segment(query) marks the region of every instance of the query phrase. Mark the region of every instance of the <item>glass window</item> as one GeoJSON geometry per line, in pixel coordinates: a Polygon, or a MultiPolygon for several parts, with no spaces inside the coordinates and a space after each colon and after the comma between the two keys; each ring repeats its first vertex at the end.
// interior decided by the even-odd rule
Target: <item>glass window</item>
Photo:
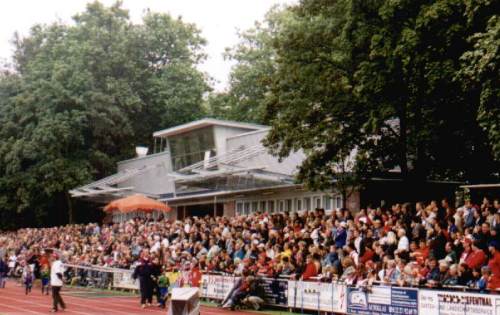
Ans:
{"type": "Polygon", "coordinates": [[[306,197],[305,199],[304,197],[304,210],[311,210],[311,199],[310,197],[306,197]]]}
{"type": "Polygon", "coordinates": [[[275,207],[274,208],[275,204],[274,200],[270,200],[269,202],[268,200],[268,212],[270,213],[274,213],[275,207]]]}
{"type": "Polygon", "coordinates": [[[284,210],[284,202],[285,201],[281,200],[279,202],[279,212],[283,212],[284,210]]]}
{"type": "Polygon", "coordinates": [[[250,212],[250,202],[245,202],[244,205],[244,211],[245,215],[248,215],[250,212]]]}
{"type": "Polygon", "coordinates": [[[332,210],[332,197],[329,195],[324,195],[323,198],[323,205],[325,210],[332,210]]]}
{"type": "Polygon", "coordinates": [[[296,202],[296,211],[301,211],[302,209],[302,199],[297,199],[296,202]]]}
{"type": "Polygon", "coordinates": [[[238,215],[241,215],[243,212],[243,203],[240,202],[236,204],[236,211],[238,215]]]}
{"type": "Polygon", "coordinates": [[[266,201],[261,201],[260,204],[260,211],[262,212],[266,212],[267,208],[266,205],[266,201]]]}
{"type": "Polygon", "coordinates": [[[286,200],[285,211],[292,211],[292,199],[288,199],[286,200]]]}
{"type": "Polygon", "coordinates": [[[255,201],[253,202],[252,203],[252,212],[257,212],[258,210],[258,203],[259,202],[255,201]]]}
{"type": "Polygon", "coordinates": [[[314,198],[315,202],[314,207],[317,208],[321,208],[321,199],[320,197],[316,197],[314,198]]]}
{"type": "Polygon", "coordinates": [[[336,198],[336,208],[338,209],[343,208],[342,197],[338,196],[336,198]]]}
{"type": "Polygon", "coordinates": [[[212,156],[216,155],[215,147],[215,143],[213,130],[212,126],[191,131],[187,133],[169,137],[170,152],[171,152],[174,170],[176,170],[193,164],[203,160],[206,151],[210,151],[212,156]]]}

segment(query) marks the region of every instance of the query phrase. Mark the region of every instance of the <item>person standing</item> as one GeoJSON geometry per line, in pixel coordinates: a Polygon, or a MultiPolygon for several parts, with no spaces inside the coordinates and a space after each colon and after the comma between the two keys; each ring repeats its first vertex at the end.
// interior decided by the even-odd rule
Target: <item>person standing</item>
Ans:
{"type": "Polygon", "coordinates": [[[63,285],[63,274],[64,270],[62,262],[59,258],[58,254],[54,253],[51,258],[52,262],[51,270],[50,275],[50,282],[52,289],[52,293],[53,305],[52,312],[58,312],[58,305],[60,305],[63,310],[67,308],[60,294],[61,289],[63,285]]]}
{"type": "Polygon", "coordinates": [[[27,296],[30,292],[31,294],[32,284],[33,286],[34,275],[30,265],[29,264],[25,262],[24,264],[23,273],[22,275],[23,283],[25,286],[25,293],[27,296]]]}
{"type": "Polygon", "coordinates": [[[141,296],[141,305],[143,309],[147,306],[151,306],[152,302],[153,288],[153,280],[152,278],[153,268],[148,256],[145,256],[141,261],[139,265],[135,269],[133,275],[133,279],[139,279],[140,288],[141,296]]]}
{"type": "Polygon", "coordinates": [[[43,265],[41,271],[41,283],[42,295],[44,294],[48,295],[49,294],[49,290],[50,274],[49,268],[47,265],[43,265]]]}
{"type": "Polygon", "coordinates": [[[5,288],[5,279],[3,279],[7,276],[8,268],[7,263],[4,261],[3,256],[0,256],[0,288],[5,288]]]}

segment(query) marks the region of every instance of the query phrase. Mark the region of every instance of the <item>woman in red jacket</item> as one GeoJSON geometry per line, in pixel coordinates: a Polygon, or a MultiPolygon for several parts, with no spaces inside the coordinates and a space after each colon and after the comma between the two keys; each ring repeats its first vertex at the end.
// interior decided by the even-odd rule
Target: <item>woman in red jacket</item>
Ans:
{"type": "Polygon", "coordinates": [[[498,289],[500,288],[500,251],[498,250],[499,246],[498,242],[496,241],[492,241],[489,245],[489,250],[492,256],[492,257],[489,261],[488,266],[490,269],[492,273],[488,286],[488,288],[493,290],[498,289]]]}
{"type": "Polygon", "coordinates": [[[317,276],[319,272],[315,263],[313,260],[313,259],[312,255],[308,255],[306,259],[306,266],[304,271],[302,275],[302,280],[306,281],[313,277],[315,277],[317,276]]]}

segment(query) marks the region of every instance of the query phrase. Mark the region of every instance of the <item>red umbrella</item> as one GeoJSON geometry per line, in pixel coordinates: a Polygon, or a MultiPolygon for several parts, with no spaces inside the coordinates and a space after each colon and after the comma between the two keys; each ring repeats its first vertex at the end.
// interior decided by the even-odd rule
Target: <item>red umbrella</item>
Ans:
{"type": "Polygon", "coordinates": [[[166,212],[173,210],[169,206],[164,203],[147,197],[140,194],[130,196],[115,200],[109,203],[104,209],[105,212],[119,211],[124,213],[137,211],[150,212],[156,210],[166,212]]]}

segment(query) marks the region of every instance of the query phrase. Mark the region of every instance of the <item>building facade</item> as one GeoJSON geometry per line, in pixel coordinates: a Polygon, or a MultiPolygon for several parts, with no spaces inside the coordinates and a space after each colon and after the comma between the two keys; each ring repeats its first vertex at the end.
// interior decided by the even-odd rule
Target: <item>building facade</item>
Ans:
{"type": "MultiPolygon", "coordinates": [[[[345,202],[340,193],[332,188],[330,191],[309,191],[294,181],[295,174],[305,157],[302,151],[294,152],[281,161],[268,153],[262,142],[269,131],[269,127],[260,125],[212,119],[203,119],[153,133],[155,145],[152,154],[140,156],[132,159],[118,162],[116,174],[70,191],[73,198],[82,198],[99,203],[106,203],[112,200],[135,193],[140,193],[168,203],[174,210],[168,215],[173,219],[181,219],[187,216],[223,215],[227,216],[244,215],[259,211],[268,213],[301,211],[322,208],[327,212],[344,207],[357,212],[361,207],[387,205],[398,202],[438,200],[443,197],[452,199],[459,183],[428,181],[417,186],[413,183],[408,183],[399,178],[399,171],[391,172],[382,178],[372,178],[364,185],[363,189],[352,193],[345,202]]],[[[115,219],[122,220],[127,218],[116,214],[115,219]]]]}
{"type": "MultiPolygon", "coordinates": [[[[100,203],[106,203],[114,199],[136,193],[140,193],[167,202],[174,210],[169,214],[171,218],[181,218],[189,216],[249,214],[256,211],[274,213],[274,212],[310,210],[320,208],[330,211],[344,206],[341,195],[333,191],[308,191],[294,181],[295,174],[304,157],[303,152],[295,152],[282,161],[268,153],[262,142],[269,130],[268,126],[211,119],[203,119],[153,133],[155,146],[152,154],[118,162],[116,174],[70,191],[73,198],[82,198],[100,203]]],[[[353,194],[348,201],[350,208],[359,208],[359,194],[353,194]]]]}

